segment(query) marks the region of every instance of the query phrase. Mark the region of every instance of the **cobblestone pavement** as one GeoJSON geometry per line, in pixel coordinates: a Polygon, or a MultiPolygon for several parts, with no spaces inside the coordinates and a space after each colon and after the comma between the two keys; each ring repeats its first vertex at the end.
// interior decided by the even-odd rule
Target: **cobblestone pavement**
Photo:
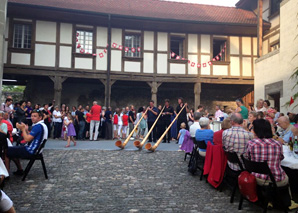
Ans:
{"type": "MultiPolygon", "coordinates": [[[[20,177],[12,176],[5,186],[4,190],[14,202],[17,212],[140,212],[238,212],[238,197],[237,196],[233,205],[229,203],[230,190],[219,192],[204,181],[199,181],[199,177],[190,175],[187,171],[187,162],[183,161],[184,156],[183,152],[158,151],[154,153],[148,153],[144,151],[117,151],[95,150],[60,150],[46,149],[44,153],[49,179],[45,180],[40,162],[35,162],[25,182],[22,182],[20,177]]],[[[261,212],[260,208],[244,201],[243,210],[239,212],[261,212]]],[[[27,165],[27,161],[22,161],[23,165],[27,165]]],[[[12,166],[13,172],[16,167],[12,166]]]]}

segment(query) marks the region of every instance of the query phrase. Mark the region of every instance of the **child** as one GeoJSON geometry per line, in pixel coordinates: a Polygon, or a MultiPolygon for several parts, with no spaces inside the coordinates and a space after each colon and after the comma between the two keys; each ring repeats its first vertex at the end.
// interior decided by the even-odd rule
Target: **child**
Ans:
{"type": "MultiPolygon", "coordinates": [[[[187,130],[186,129],[186,125],[183,121],[180,126],[181,130],[180,130],[177,138],[179,142],[179,148],[180,148],[184,140],[184,137],[187,130]]],[[[177,150],[180,151],[181,151],[181,149],[177,150]]]]}
{"type": "Polygon", "coordinates": [[[118,116],[118,138],[121,138],[121,132],[123,123],[122,119],[123,113],[122,114],[122,109],[119,109],[117,114],[118,116]]]}
{"type": "Polygon", "coordinates": [[[117,135],[118,131],[118,114],[119,108],[116,108],[113,118],[113,124],[114,134],[114,138],[112,139],[118,139],[118,133],[117,135]]]}
{"type": "Polygon", "coordinates": [[[69,122],[65,121],[65,125],[67,126],[67,145],[65,146],[66,148],[70,146],[70,139],[74,144],[75,147],[76,145],[76,143],[74,139],[74,135],[75,137],[76,135],[75,129],[73,123],[73,119],[70,113],[67,115],[68,121],[69,122]]]}
{"type": "Polygon", "coordinates": [[[127,111],[124,111],[124,112],[122,116],[122,120],[123,124],[122,129],[122,138],[125,139],[126,137],[127,130],[128,126],[128,118],[127,111]]]}

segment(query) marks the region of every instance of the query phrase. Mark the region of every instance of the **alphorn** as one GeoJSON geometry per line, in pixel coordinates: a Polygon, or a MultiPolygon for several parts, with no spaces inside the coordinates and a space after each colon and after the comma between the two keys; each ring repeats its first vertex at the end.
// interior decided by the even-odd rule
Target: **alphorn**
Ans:
{"type": "Polygon", "coordinates": [[[178,118],[180,114],[185,107],[187,105],[184,105],[180,111],[172,122],[165,131],[155,144],[153,147],[150,143],[147,143],[145,146],[145,148],[149,151],[154,152],[157,147],[158,147],[162,140],[170,129],[171,127],[178,118]]]}
{"type": "Polygon", "coordinates": [[[165,107],[165,105],[159,114],[157,118],[150,129],[145,137],[142,141],[143,142],[137,141],[134,142],[134,146],[140,149],[141,150],[146,141],[153,130],[160,117],[162,114],[165,107]]]}
{"type": "Polygon", "coordinates": [[[137,128],[141,121],[147,112],[149,110],[147,109],[143,114],[142,116],[137,123],[132,131],[123,143],[123,145],[121,141],[121,140],[116,141],[115,145],[120,148],[123,149],[124,149],[126,145],[130,139],[137,128]]]}

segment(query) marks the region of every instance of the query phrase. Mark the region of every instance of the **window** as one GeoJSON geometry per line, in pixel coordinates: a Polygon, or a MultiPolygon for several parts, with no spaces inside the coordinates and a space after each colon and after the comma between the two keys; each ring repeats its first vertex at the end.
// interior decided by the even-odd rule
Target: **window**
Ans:
{"type": "Polygon", "coordinates": [[[280,4],[281,0],[270,0],[270,15],[275,15],[273,14],[279,13],[280,8],[280,4]]]}
{"type": "Polygon", "coordinates": [[[129,48],[128,51],[125,51],[125,57],[135,57],[139,58],[140,56],[140,51],[138,51],[138,50],[141,45],[141,36],[136,34],[128,34],[126,35],[125,36],[125,47],[127,47],[129,48]]]}
{"type": "Polygon", "coordinates": [[[217,60],[218,61],[226,61],[226,52],[227,52],[225,48],[226,44],[226,40],[214,39],[213,42],[213,58],[217,58],[215,57],[219,56],[217,60]],[[221,56],[218,55],[221,53],[221,56]],[[221,51],[225,50],[224,51],[224,52],[221,51]]]}
{"type": "Polygon", "coordinates": [[[93,52],[93,32],[87,31],[78,30],[76,31],[77,35],[77,47],[79,47],[80,48],[76,48],[76,53],[80,53],[82,49],[83,51],[84,49],[84,53],[88,53],[92,54],[93,52]]]}
{"type": "Polygon", "coordinates": [[[275,42],[271,44],[270,45],[270,51],[272,51],[276,50],[280,48],[280,44],[278,40],[277,42],[275,42]]]}
{"type": "Polygon", "coordinates": [[[32,30],[32,26],[28,24],[14,24],[14,29],[13,46],[15,48],[19,48],[30,49],[31,47],[31,42],[32,36],[31,38],[32,30]]]}
{"type": "Polygon", "coordinates": [[[184,58],[184,42],[185,38],[181,37],[176,37],[172,36],[171,39],[170,48],[171,50],[170,57],[172,59],[176,59],[177,56],[181,56],[179,57],[184,58]],[[175,55],[173,54],[171,54],[171,53],[175,53],[175,55]]]}

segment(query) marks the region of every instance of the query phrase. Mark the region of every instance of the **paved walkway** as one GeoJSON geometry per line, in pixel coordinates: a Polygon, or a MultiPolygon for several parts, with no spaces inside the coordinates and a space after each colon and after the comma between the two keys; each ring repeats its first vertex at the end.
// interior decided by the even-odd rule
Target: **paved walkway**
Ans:
{"type": "MultiPolygon", "coordinates": [[[[161,145],[156,153],[149,153],[145,151],[126,151],[134,148],[131,141],[126,150],[120,150],[114,146],[114,141],[84,142],[78,142],[77,147],[63,148],[67,142],[50,140],[44,153],[49,179],[45,181],[40,162],[36,162],[30,172],[25,182],[21,182],[21,177],[11,176],[4,189],[14,202],[17,212],[125,212],[231,212],[237,212],[238,200],[236,196],[234,205],[229,203],[230,191],[219,192],[204,181],[199,181],[199,177],[190,175],[187,171],[187,162],[183,161],[184,153],[175,151],[163,151],[167,150],[177,150],[178,146],[174,143],[161,145]]],[[[242,212],[261,212],[260,208],[244,202],[242,212]]],[[[27,161],[23,161],[23,165],[27,165],[27,161]]],[[[12,171],[16,170],[13,163],[12,171]]]]}

